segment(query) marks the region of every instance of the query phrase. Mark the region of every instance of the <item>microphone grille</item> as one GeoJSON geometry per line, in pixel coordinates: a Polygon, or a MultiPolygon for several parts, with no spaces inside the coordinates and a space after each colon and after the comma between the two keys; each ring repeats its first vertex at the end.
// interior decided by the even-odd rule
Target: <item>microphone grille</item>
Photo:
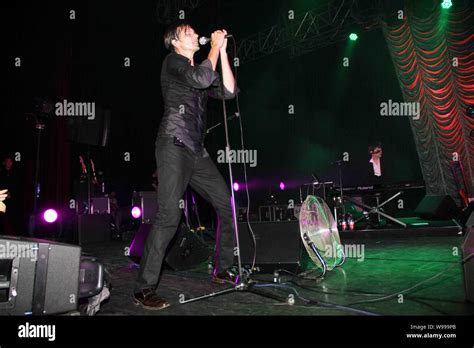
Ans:
{"type": "Polygon", "coordinates": [[[203,38],[202,36],[199,40],[199,44],[201,45],[205,45],[211,40],[207,38],[203,36],[203,38]]]}

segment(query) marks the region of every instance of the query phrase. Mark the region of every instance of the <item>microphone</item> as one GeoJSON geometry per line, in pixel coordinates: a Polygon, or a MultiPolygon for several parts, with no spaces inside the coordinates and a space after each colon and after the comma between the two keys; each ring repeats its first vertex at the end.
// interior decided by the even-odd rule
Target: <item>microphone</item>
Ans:
{"type": "MultiPolygon", "coordinates": [[[[207,37],[204,37],[204,36],[199,39],[199,44],[201,45],[205,45],[209,43],[212,39],[207,37]]],[[[225,35],[225,38],[234,37],[231,35],[225,35]]]]}

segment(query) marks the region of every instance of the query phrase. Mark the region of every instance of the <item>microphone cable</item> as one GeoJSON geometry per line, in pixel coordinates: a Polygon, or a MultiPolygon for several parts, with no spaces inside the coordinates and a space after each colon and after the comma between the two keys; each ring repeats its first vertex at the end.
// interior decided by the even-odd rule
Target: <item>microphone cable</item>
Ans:
{"type": "MultiPolygon", "coordinates": [[[[257,246],[255,234],[250,223],[250,196],[248,187],[248,183],[247,166],[244,160],[243,162],[244,176],[245,188],[247,200],[246,218],[247,226],[251,235],[253,243],[254,248],[252,265],[250,271],[252,273],[255,267],[256,262],[257,246]]],[[[239,96],[236,92],[236,105],[239,122],[240,133],[241,149],[245,151],[243,128],[241,115],[239,96]]],[[[235,88],[239,87],[238,86],[238,70],[235,62],[232,63],[233,67],[235,84],[235,88]]],[[[237,54],[237,48],[236,41],[233,35],[228,38],[232,39],[233,47],[233,57],[238,59],[237,54]]],[[[233,190],[233,186],[231,189],[233,190]]]]}

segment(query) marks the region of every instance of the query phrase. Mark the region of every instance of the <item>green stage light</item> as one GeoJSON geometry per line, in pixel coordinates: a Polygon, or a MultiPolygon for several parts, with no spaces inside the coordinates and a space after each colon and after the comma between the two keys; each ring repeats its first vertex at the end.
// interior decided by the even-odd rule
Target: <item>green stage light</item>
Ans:
{"type": "Polygon", "coordinates": [[[358,35],[356,33],[352,33],[349,35],[349,39],[353,41],[356,41],[358,39],[358,35]]]}
{"type": "Polygon", "coordinates": [[[452,1],[450,0],[443,0],[442,4],[441,2],[441,7],[444,9],[449,9],[452,5],[452,1]]]}

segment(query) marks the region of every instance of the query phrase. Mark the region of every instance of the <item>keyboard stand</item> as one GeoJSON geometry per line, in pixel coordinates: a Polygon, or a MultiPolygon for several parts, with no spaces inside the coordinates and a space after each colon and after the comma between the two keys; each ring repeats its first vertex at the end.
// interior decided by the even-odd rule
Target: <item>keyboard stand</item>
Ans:
{"type": "MultiPolygon", "coordinates": [[[[344,196],[343,199],[347,200],[360,207],[368,211],[368,214],[376,213],[378,216],[378,220],[380,224],[380,217],[382,216],[406,228],[407,224],[381,211],[381,208],[386,204],[402,194],[403,194],[403,191],[400,191],[395,194],[380,204],[380,197],[376,195],[376,206],[372,207],[361,202],[354,200],[347,196],[344,196]]],[[[356,223],[365,217],[361,217],[353,222],[356,223]]]]}

